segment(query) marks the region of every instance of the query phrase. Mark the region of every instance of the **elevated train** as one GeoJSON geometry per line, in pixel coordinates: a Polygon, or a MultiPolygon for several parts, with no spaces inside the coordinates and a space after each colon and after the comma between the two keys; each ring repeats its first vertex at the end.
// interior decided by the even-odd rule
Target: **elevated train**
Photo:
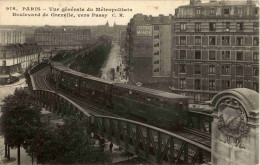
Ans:
{"type": "Polygon", "coordinates": [[[175,94],[157,90],[128,84],[118,83],[98,78],[93,76],[78,72],[63,66],[59,65],[50,65],[51,73],[51,79],[56,85],[56,89],[62,89],[84,99],[88,99],[97,104],[102,105],[108,110],[119,115],[126,117],[133,117],[137,118],[146,123],[169,129],[181,128],[185,121],[185,117],[188,108],[189,98],[185,96],[175,94]]]}

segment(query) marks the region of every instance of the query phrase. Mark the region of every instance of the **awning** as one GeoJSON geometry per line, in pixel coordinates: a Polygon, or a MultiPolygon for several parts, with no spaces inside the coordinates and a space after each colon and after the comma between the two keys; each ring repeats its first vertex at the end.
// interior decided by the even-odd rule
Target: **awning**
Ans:
{"type": "Polygon", "coordinates": [[[15,73],[10,76],[16,77],[20,77],[22,75],[19,73],[15,73]]]}

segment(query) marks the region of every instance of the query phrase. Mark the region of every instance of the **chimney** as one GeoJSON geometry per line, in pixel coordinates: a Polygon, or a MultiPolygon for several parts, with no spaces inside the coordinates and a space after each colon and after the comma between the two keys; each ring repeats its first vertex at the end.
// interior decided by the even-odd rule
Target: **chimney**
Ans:
{"type": "Polygon", "coordinates": [[[190,5],[194,5],[202,2],[200,1],[202,0],[190,0],[190,5]]]}

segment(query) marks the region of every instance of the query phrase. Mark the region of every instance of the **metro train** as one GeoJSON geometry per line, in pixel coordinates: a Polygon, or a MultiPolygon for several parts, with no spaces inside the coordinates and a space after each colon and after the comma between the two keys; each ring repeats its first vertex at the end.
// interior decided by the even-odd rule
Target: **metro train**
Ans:
{"type": "Polygon", "coordinates": [[[51,80],[56,84],[56,89],[61,89],[71,93],[78,97],[91,100],[95,104],[103,105],[108,110],[121,116],[126,118],[131,117],[137,118],[142,121],[142,122],[169,129],[181,128],[184,123],[185,125],[185,116],[187,113],[189,98],[185,96],[175,94],[157,90],[128,84],[118,83],[102,79],[76,71],[60,65],[50,65],[51,74],[50,75],[51,80]]]}

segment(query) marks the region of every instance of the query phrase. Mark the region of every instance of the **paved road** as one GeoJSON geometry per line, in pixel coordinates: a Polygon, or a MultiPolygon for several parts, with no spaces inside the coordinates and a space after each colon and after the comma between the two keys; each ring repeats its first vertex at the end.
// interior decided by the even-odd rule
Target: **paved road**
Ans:
{"type": "MultiPolygon", "coordinates": [[[[114,44],[110,52],[109,56],[104,65],[102,69],[102,78],[104,79],[113,80],[113,75],[112,77],[111,70],[114,69],[115,71],[115,77],[114,81],[121,82],[126,82],[123,77],[122,75],[122,71],[124,67],[122,63],[122,61],[120,51],[120,46],[118,44],[114,44]],[[117,67],[121,68],[119,69],[121,70],[117,71],[117,67]],[[120,73],[121,71],[121,75],[120,73]]],[[[124,72],[123,74],[125,74],[124,72]]]]}

